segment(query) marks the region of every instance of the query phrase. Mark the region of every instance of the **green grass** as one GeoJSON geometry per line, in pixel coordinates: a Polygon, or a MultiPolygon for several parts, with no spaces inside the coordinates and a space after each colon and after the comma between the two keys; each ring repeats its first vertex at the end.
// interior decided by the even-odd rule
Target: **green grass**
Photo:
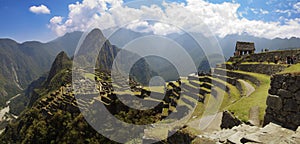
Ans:
{"type": "Polygon", "coordinates": [[[230,65],[234,63],[232,62],[228,62],[230,61],[226,62],[225,63],[225,64],[229,64],[230,65]]]}
{"type": "Polygon", "coordinates": [[[265,113],[266,105],[266,101],[268,94],[268,90],[270,86],[270,76],[265,75],[261,74],[246,72],[236,71],[238,72],[247,74],[257,78],[260,82],[260,86],[256,87],[256,89],[250,96],[246,97],[244,97],[239,101],[228,107],[228,110],[234,112],[236,116],[238,116],[241,120],[246,121],[248,120],[249,112],[250,108],[254,106],[259,106],[260,108],[260,113],[259,117],[262,121],[265,113]]]}
{"type": "Polygon", "coordinates": [[[85,77],[90,79],[93,80],[95,79],[95,75],[91,73],[85,73],[84,75],[85,77]]]}
{"type": "Polygon", "coordinates": [[[283,74],[284,73],[295,73],[300,72],[300,63],[297,64],[293,65],[292,65],[284,70],[285,71],[279,72],[283,74]]]}
{"type": "Polygon", "coordinates": [[[165,92],[164,87],[165,86],[144,86],[143,89],[154,92],[160,93],[164,93],[165,92]]]}

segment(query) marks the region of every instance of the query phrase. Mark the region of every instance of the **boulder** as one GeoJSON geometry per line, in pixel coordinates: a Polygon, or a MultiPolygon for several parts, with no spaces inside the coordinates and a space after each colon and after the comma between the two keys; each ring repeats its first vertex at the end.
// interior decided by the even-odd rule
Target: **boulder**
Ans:
{"type": "Polygon", "coordinates": [[[280,97],[275,95],[269,95],[267,99],[267,106],[271,108],[276,110],[280,110],[282,107],[282,101],[280,97]]]}
{"type": "Polygon", "coordinates": [[[230,112],[226,111],[223,112],[221,127],[222,129],[226,128],[224,129],[235,127],[233,126],[238,126],[238,125],[242,124],[242,122],[232,114],[230,112]]]}
{"type": "Polygon", "coordinates": [[[283,89],[279,89],[278,91],[278,95],[282,98],[289,98],[293,97],[293,93],[290,92],[290,91],[283,89]]]}
{"type": "Polygon", "coordinates": [[[284,105],[284,111],[286,111],[297,112],[298,110],[298,105],[296,101],[292,99],[288,99],[288,101],[287,99],[284,105]]]}

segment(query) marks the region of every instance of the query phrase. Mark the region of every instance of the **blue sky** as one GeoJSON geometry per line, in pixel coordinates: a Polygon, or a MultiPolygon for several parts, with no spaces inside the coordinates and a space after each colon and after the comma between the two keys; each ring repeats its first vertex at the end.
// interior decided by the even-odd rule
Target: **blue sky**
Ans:
{"type": "MultiPolygon", "coordinates": [[[[104,13],[110,14],[107,24],[102,27],[105,28],[109,27],[109,24],[115,24],[119,22],[121,18],[120,14],[115,15],[109,8],[113,7],[117,4],[108,4],[107,10],[98,12],[99,8],[88,8],[82,0],[41,0],[37,1],[21,0],[0,0],[0,15],[1,19],[0,28],[0,38],[11,38],[19,42],[23,42],[29,40],[48,41],[62,35],[66,32],[70,32],[76,30],[85,30],[84,25],[88,24],[84,22],[79,22],[78,18],[84,21],[96,21],[90,17],[95,16],[91,13],[97,13],[99,23],[103,24],[104,20],[104,13]],[[30,7],[43,5],[48,8],[49,12],[37,13],[30,11],[30,7]],[[74,8],[81,9],[82,14],[73,11],[74,16],[69,18],[69,14],[73,12],[68,8],[70,4],[75,4],[74,8]],[[52,18],[53,22],[49,22],[52,18]]],[[[212,26],[212,30],[221,37],[230,34],[238,34],[246,32],[251,35],[274,38],[275,37],[281,37],[281,38],[294,36],[299,37],[295,31],[298,27],[300,20],[300,0],[265,0],[207,0],[175,0],[170,2],[183,3],[185,9],[191,9],[193,14],[202,16],[207,14],[209,17],[217,15],[216,20],[223,13],[231,13],[236,14],[238,18],[234,20],[234,16],[226,15],[224,20],[228,19],[228,23],[234,22],[240,25],[238,27],[235,31],[228,24],[228,27],[219,27],[218,21],[210,23],[208,24],[212,24],[216,23],[216,26],[212,26]],[[201,6],[207,6],[203,12],[201,8],[197,7],[198,3],[201,6]],[[248,29],[249,25],[253,25],[256,30],[248,29]],[[225,7],[229,9],[222,12],[221,8],[225,7]],[[274,29],[279,29],[276,33],[271,31],[274,29]],[[230,11],[228,10],[236,8],[238,9],[235,11],[230,11]],[[267,27],[270,29],[264,30],[262,27],[267,27]],[[226,2],[231,5],[224,4],[226,2]],[[279,21],[279,25],[275,23],[279,21]],[[246,24],[240,24],[244,22],[246,24]]],[[[138,26],[149,27],[149,30],[161,30],[162,28],[158,28],[159,25],[151,26],[141,20],[138,24],[134,25],[132,29],[138,29],[138,26]]],[[[122,0],[102,0],[107,2],[114,1],[119,2],[122,0]]],[[[122,15],[122,17],[128,17],[130,20],[131,15],[122,15]]],[[[206,22],[214,19],[210,19],[203,18],[206,22]]],[[[187,24],[179,26],[188,27],[187,24]]],[[[156,32],[165,34],[166,31],[162,32],[156,32]]],[[[85,0],[88,1],[97,1],[95,0],[85,0]]],[[[122,1],[125,3],[129,1],[122,1]]],[[[175,9],[170,9],[175,11],[175,9]]],[[[167,16],[171,14],[166,14],[167,16]]]]}
{"type": "Polygon", "coordinates": [[[46,26],[51,18],[56,15],[68,15],[68,4],[76,2],[76,0],[40,0],[36,1],[24,0],[0,0],[0,17],[2,22],[0,24],[0,38],[8,37],[14,39],[18,41],[33,40],[37,40],[46,41],[52,39],[57,36],[46,26]],[[41,5],[42,4],[46,5],[51,11],[51,14],[36,14],[29,11],[29,7],[37,5],[41,5]]]}

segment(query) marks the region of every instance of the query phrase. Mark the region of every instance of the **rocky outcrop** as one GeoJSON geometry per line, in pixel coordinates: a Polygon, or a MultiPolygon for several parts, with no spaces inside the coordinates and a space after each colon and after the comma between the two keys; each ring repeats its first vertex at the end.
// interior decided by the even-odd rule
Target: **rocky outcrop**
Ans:
{"type": "Polygon", "coordinates": [[[248,143],[281,143],[286,144],[295,143],[295,144],[300,142],[300,127],[296,132],[288,129],[283,128],[277,124],[271,123],[262,128],[255,126],[251,126],[244,124],[242,124],[238,126],[236,126],[231,129],[225,129],[216,132],[203,134],[198,136],[198,137],[202,138],[206,138],[212,140],[216,143],[229,143],[233,144],[248,143]]]}
{"type": "Polygon", "coordinates": [[[220,126],[223,130],[224,128],[227,129],[229,128],[230,129],[234,127],[235,126],[237,126],[243,123],[238,119],[239,118],[234,117],[234,115],[227,111],[224,111],[223,113],[221,126],[220,126]]]}
{"type": "Polygon", "coordinates": [[[294,130],[296,130],[299,125],[300,127],[300,74],[294,74],[277,74],[272,76],[271,81],[271,87],[269,90],[269,95],[267,99],[267,106],[266,113],[264,119],[264,125],[265,125],[271,122],[275,123],[287,128],[294,130]]]}
{"type": "Polygon", "coordinates": [[[66,53],[62,51],[62,52],[59,53],[56,57],[54,62],[53,63],[48,76],[46,83],[49,84],[51,80],[52,80],[54,76],[62,70],[67,68],[71,68],[71,60],[67,55],[66,53]]]}

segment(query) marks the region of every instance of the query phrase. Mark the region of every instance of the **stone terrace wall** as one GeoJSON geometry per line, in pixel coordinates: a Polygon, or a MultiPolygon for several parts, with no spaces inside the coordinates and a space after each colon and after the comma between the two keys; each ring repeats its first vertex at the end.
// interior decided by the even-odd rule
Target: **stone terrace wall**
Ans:
{"type": "Polygon", "coordinates": [[[286,67],[287,69],[287,65],[271,64],[242,64],[238,65],[238,70],[257,73],[263,74],[270,75],[283,71],[286,67]]]}
{"type": "Polygon", "coordinates": [[[269,90],[269,95],[267,99],[267,106],[266,113],[264,119],[264,125],[266,125],[271,122],[275,123],[287,128],[294,130],[296,130],[299,125],[300,127],[300,74],[277,74],[272,76],[271,81],[271,87],[269,90]]]}
{"type": "MultiPolygon", "coordinates": [[[[295,56],[297,60],[296,62],[299,62],[300,58],[300,49],[295,49],[297,50],[282,50],[274,51],[259,53],[248,55],[242,56],[242,62],[258,62],[270,60],[272,63],[273,61],[275,56],[285,59],[288,56],[295,56]]],[[[236,58],[232,57],[228,60],[230,61],[234,61],[235,59],[236,58]]]]}
{"type": "Polygon", "coordinates": [[[260,86],[260,81],[258,80],[254,77],[250,75],[236,72],[232,71],[228,71],[224,69],[214,69],[214,74],[217,74],[230,77],[239,79],[248,80],[257,86],[260,86]]]}
{"type": "Polygon", "coordinates": [[[283,71],[284,69],[288,67],[288,65],[278,64],[238,64],[235,66],[232,65],[234,64],[222,64],[217,67],[218,68],[219,68],[231,70],[238,70],[257,73],[263,74],[270,75],[283,71]]]}

